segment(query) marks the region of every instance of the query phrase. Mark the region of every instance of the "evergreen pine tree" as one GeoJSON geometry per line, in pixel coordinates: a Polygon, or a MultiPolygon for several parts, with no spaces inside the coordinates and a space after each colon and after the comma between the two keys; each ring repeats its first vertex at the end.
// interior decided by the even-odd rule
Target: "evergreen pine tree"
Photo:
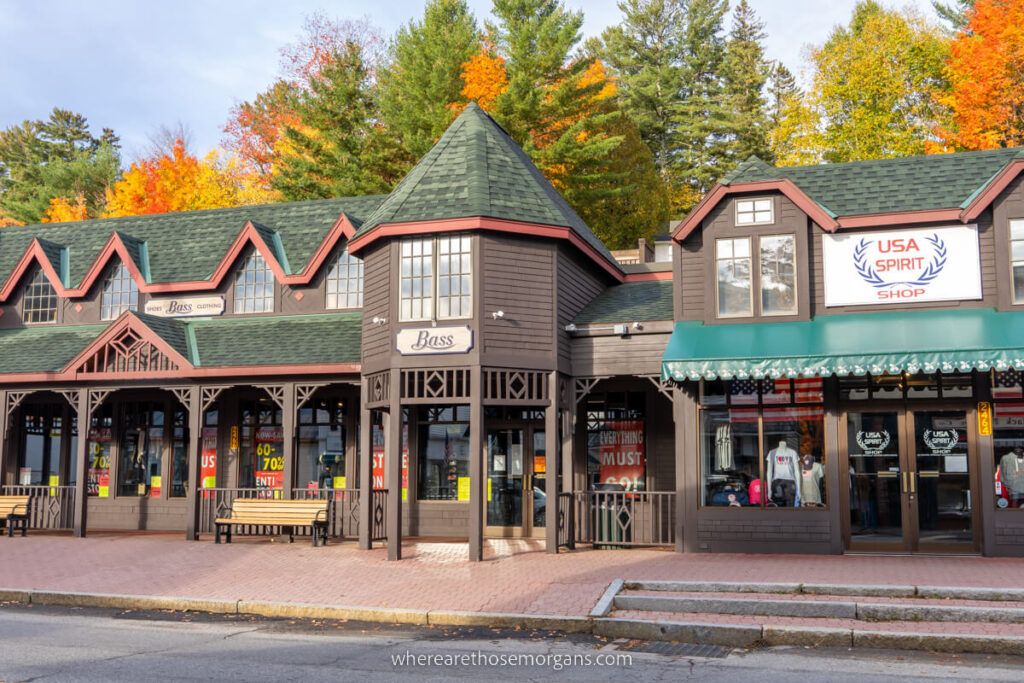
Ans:
{"type": "Polygon", "coordinates": [[[780,62],[774,62],[770,68],[770,77],[767,88],[767,117],[770,131],[777,128],[782,118],[787,102],[799,93],[795,78],[788,68],[780,62]]]}
{"type": "Polygon", "coordinates": [[[769,124],[765,106],[764,89],[769,77],[770,66],[765,58],[763,43],[765,37],[764,24],[756,15],[747,0],[740,0],[734,11],[732,29],[727,43],[723,70],[725,82],[725,88],[731,126],[731,139],[728,149],[730,158],[726,165],[732,166],[754,155],[764,160],[769,160],[770,151],[768,142],[769,124]]]}
{"type": "Polygon", "coordinates": [[[382,120],[404,154],[408,164],[413,163],[429,150],[451,122],[459,110],[451,104],[458,102],[463,85],[461,75],[462,67],[479,48],[480,38],[475,20],[464,0],[431,0],[426,7],[421,21],[413,21],[399,30],[392,43],[390,61],[379,73],[379,97],[382,120]]]}
{"type": "Polygon", "coordinates": [[[401,169],[396,163],[396,145],[377,122],[378,110],[369,71],[362,46],[349,40],[325,62],[321,70],[295,98],[292,108],[300,123],[284,127],[285,141],[292,150],[278,159],[272,185],[287,200],[351,196],[390,191],[401,169]]]}

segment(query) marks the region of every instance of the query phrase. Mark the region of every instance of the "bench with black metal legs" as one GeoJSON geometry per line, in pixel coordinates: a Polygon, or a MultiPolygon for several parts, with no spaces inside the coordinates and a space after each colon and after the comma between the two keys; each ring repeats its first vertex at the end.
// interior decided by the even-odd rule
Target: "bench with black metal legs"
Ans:
{"type": "Polygon", "coordinates": [[[290,543],[294,541],[294,528],[310,527],[312,534],[313,547],[327,544],[329,510],[330,500],[306,499],[298,500],[247,498],[234,499],[230,506],[221,509],[215,522],[215,543],[221,543],[222,536],[228,544],[232,539],[232,528],[238,526],[268,527],[281,528],[282,532],[288,534],[290,543]]]}
{"type": "Polygon", "coordinates": [[[26,536],[29,522],[29,495],[8,495],[0,497],[0,523],[6,525],[9,537],[13,537],[16,529],[21,531],[22,537],[26,536]]]}

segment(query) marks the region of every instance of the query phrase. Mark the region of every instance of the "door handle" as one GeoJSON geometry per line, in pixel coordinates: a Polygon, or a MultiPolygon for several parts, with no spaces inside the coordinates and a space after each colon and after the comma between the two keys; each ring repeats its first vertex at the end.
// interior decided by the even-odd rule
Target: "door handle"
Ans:
{"type": "Polygon", "coordinates": [[[916,494],[916,482],[917,472],[909,472],[910,494],[916,494]]]}
{"type": "Polygon", "coordinates": [[[904,494],[908,493],[907,475],[907,471],[901,472],[902,492],[904,494]]]}

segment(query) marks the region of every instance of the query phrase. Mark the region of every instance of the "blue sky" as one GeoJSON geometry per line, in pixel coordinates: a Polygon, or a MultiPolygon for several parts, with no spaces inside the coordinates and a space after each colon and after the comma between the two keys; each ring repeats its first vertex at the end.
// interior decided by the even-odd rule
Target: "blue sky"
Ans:
{"type": "MultiPolygon", "coordinates": [[[[185,123],[193,132],[196,151],[203,152],[219,144],[224,123],[233,104],[252,98],[277,76],[280,48],[298,37],[305,16],[319,10],[331,17],[368,18],[388,34],[422,12],[423,0],[342,0],[331,2],[300,0],[201,1],[181,0],[170,2],[111,0],[0,0],[0,129],[30,118],[44,118],[54,105],[85,113],[96,132],[103,126],[113,127],[122,139],[128,159],[146,149],[148,137],[158,126],[185,123]]],[[[823,41],[831,27],[846,20],[856,0],[750,0],[767,25],[769,55],[798,72],[804,46],[823,41]]],[[[594,35],[620,19],[615,0],[565,0],[568,6],[586,11],[585,35],[594,35]]],[[[487,17],[491,0],[468,0],[479,20],[487,17]]],[[[907,3],[932,16],[928,0],[912,0],[907,3]]]]}

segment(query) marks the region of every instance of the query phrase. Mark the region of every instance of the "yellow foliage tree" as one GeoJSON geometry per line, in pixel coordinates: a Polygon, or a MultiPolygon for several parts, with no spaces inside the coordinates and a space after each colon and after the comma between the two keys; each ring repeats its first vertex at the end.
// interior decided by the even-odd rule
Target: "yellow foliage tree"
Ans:
{"type": "Polygon", "coordinates": [[[267,203],[277,200],[277,194],[264,188],[260,178],[234,157],[222,160],[218,152],[212,151],[201,159],[189,153],[181,140],[177,140],[171,151],[133,163],[122,179],[107,191],[106,217],[113,217],[229,207],[247,204],[267,203]]]}
{"type": "Polygon", "coordinates": [[[85,220],[88,216],[88,209],[84,194],[80,193],[71,200],[64,197],[55,197],[50,200],[48,208],[42,218],[40,219],[42,223],[72,222],[85,220]]]}
{"type": "Polygon", "coordinates": [[[499,96],[503,94],[508,88],[508,79],[505,67],[505,60],[500,56],[492,54],[485,46],[462,66],[462,77],[464,84],[461,94],[468,101],[475,100],[480,107],[486,110],[490,110],[499,96]]]}

